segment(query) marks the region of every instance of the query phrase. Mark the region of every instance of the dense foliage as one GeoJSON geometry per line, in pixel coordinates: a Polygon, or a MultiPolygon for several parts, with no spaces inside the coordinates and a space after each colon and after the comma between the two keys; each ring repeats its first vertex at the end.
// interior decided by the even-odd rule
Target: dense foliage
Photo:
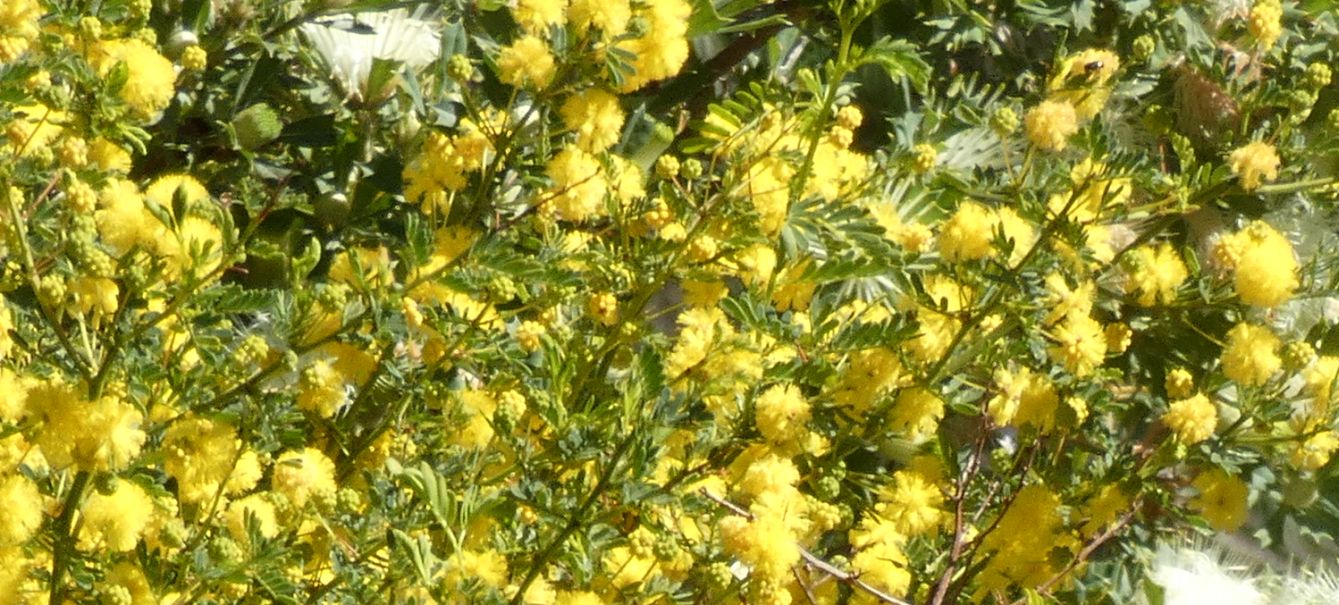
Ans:
{"type": "MultiPolygon", "coordinates": [[[[0,604],[369,603],[1186,603],[1198,593],[1145,567],[1161,538],[1228,532],[1286,571],[1291,556],[1334,557],[1338,515],[1339,256],[1334,183],[1339,122],[1330,64],[1339,48],[1337,14],[1328,2],[1116,0],[998,2],[839,0],[449,0],[438,3],[257,0],[3,0],[0,9],[0,208],[0,604]]],[[[1261,599],[1300,605],[1308,597],[1288,582],[1259,587],[1261,599]]]]}

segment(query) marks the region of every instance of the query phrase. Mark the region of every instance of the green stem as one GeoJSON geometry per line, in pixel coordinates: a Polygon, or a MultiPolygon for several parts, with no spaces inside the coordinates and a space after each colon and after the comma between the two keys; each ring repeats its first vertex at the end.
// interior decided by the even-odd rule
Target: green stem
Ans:
{"type": "Polygon", "coordinates": [[[584,516],[607,487],[624,454],[632,443],[637,432],[632,430],[619,444],[593,489],[581,503],[568,522],[560,532],[538,555],[510,601],[508,605],[520,605],[529,586],[537,579],[549,562],[572,534],[582,526],[584,516]]]}
{"type": "Polygon", "coordinates": [[[91,477],[90,472],[81,470],[76,475],[60,514],[55,523],[55,535],[53,547],[53,559],[49,590],[49,605],[57,605],[62,603],[63,589],[62,580],[73,551],[73,537],[71,533],[74,515],[87,488],[91,477]]]}

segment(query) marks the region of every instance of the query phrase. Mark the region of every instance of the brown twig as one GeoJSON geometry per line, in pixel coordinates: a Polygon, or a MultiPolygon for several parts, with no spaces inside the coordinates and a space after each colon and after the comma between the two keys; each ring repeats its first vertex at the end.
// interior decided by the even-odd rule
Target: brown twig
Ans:
{"type": "MultiPolygon", "coordinates": [[[[821,559],[807,549],[797,544],[801,557],[807,565],[824,573],[839,581],[850,585],[869,594],[882,602],[897,605],[912,605],[911,603],[886,593],[860,579],[857,574],[843,570],[821,559]]],[[[747,510],[737,505],[711,493],[704,488],[699,492],[707,499],[739,516],[752,519],[752,514],[747,510]]]]}
{"type": "Polygon", "coordinates": [[[949,587],[966,543],[964,528],[964,513],[967,488],[979,468],[981,458],[988,435],[989,426],[984,426],[983,420],[982,432],[978,435],[971,455],[957,480],[955,490],[954,536],[947,564],[938,581],[932,603],[937,605],[943,603],[948,593],[949,587]]]}

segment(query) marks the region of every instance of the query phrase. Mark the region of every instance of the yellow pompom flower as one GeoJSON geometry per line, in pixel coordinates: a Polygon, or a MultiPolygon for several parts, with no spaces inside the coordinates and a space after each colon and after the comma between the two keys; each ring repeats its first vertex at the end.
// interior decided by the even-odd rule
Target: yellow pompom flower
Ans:
{"type": "Polygon", "coordinates": [[[1282,343],[1268,328],[1247,323],[1240,323],[1229,331],[1221,359],[1224,373],[1228,378],[1241,385],[1250,387],[1264,384],[1283,365],[1279,353],[1282,343]]]}
{"type": "Polygon", "coordinates": [[[962,203],[954,214],[943,224],[938,241],[939,250],[944,259],[950,262],[978,260],[993,255],[994,228],[998,219],[992,211],[978,203],[968,201],[962,203]]]}
{"type": "Polygon", "coordinates": [[[348,402],[348,395],[343,377],[329,362],[320,360],[307,367],[300,376],[297,403],[299,408],[317,415],[322,418],[329,418],[348,402]]]}
{"type": "Polygon", "coordinates": [[[1274,181],[1277,177],[1281,161],[1273,145],[1259,141],[1255,141],[1233,151],[1229,157],[1230,166],[1233,174],[1239,177],[1241,185],[1246,191],[1252,191],[1256,189],[1265,181],[1274,181]]]}
{"type": "Polygon", "coordinates": [[[1188,278],[1188,271],[1180,256],[1170,244],[1164,242],[1156,248],[1149,246],[1143,246],[1131,252],[1130,267],[1126,273],[1127,288],[1135,295],[1136,301],[1141,306],[1150,307],[1160,303],[1170,303],[1175,301],[1177,288],[1188,278]]]}
{"type": "Polygon", "coordinates": [[[0,548],[21,545],[33,536],[42,523],[44,512],[44,503],[40,492],[35,484],[25,476],[16,473],[5,476],[0,474],[0,510],[5,511],[0,517],[0,548]]]}
{"type": "Polygon", "coordinates": [[[1090,119],[1102,109],[1111,93],[1109,82],[1119,67],[1119,57],[1113,52],[1103,49],[1085,49],[1064,59],[1047,85],[1050,92],[1049,100],[1069,103],[1074,107],[1077,118],[1081,121],[1090,119]]]}
{"type": "Polygon", "coordinates": [[[532,87],[538,89],[546,88],[556,73],[555,60],[546,43],[539,37],[528,35],[517,40],[510,45],[502,48],[497,59],[499,77],[503,82],[518,88],[532,87]]]}
{"type": "Polygon", "coordinates": [[[632,53],[635,57],[632,62],[633,73],[625,75],[620,90],[626,92],[636,90],[648,83],[674,76],[681,69],[689,54],[687,35],[688,20],[692,13],[692,6],[683,0],[650,0],[635,14],[645,21],[644,33],[639,37],[620,41],[616,46],[621,50],[632,53]]]}
{"type": "Polygon", "coordinates": [[[1182,444],[1191,445],[1201,442],[1213,435],[1218,419],[1217,409],[1204,394],[1198,394],[1192,397],[1171,403],[1168,410],[1162,417],[1163,424],[1173,431],[1182,444]]]}
{"type": "Polygon", "coordinates": [[[918,386],[900,391],[889,414],[889,425],[891,429],[901,432],[914,440],[933,434],[944,414],[944,401],[930,390],[918,386]]]}
{"type": "Polygon", "coordinates": [[[777,444],[793,442],[804,435],[807,431],[806,424],[810,417],[810,405],[798,387],[792,384],[784,384],[771,387],[762,393],[755,402],[756,413],[755,420],[759,431],[768,442],[777,444]]]}
{"type": "Polygon", "coordinates": [[[240,447],[240,442],[232,426],[224,422],[191,416],[184,418],[172,424],[164,434],[162,444],[164,472],[176,480],[178,497],[184,503],[204,502],[215,498],[233,470],[233,462],[240,447]]]}
{"type": "Polygon", "coordinates": [[[69,385],[48,381],[36,386],[28,392],[31,408],[45,420],[36,441],[49,462],[56,468],[74,466],[82,470],[101,470],[114,471],[127,467],[139,454],[147,435],[141,427],[143,416],[134,405],[115,396],[104,396],[93,402],[84,401],[69,385]]]}
{"type": "Polygon", "coordinates": [[[1297,262],[1292,245],[1286,237],[1264,221],[1255,221],[1233,236],[1235,257],[1234,274],[1234,287],[1242,301],[1258,307],[1272,308],[1290,299],[1299,285],[1297,262]]]}
{"type": "Polygon", "coordinates": [[[1291,456],[1290,461],[1293,467],[1301,471],[1317,471],[1328,463],[1335,451],[1339,449],[1339,434],[1333,431],[1326,431],[1311,436],[1297,445],[1291,456]]]}
{"type": "Polygon", "coordinates": [[[309,447],[299,451],[289,451],[280,455],[273,465],[272,486],[275,491],[284,495],[296,506],[301,508],[314,499],[332,496],[338,488],[335,479],[335,465],[324,453],[317,449],[309,447]]]}
{"type": "Polygon", "coordinates": [[[624,123],[624,114],[616,96],[598,88],[591,88],[573,95],[564,102],[559,111],[567,128],[577,133],[576,146],[585,151],[593,153],[605,150],[617,142],[624,123]]]}
{"type": "Polygon", "coordinates": [[[517,0],[512,12],[514,20],[528,33],[539,35],[546,34],[550,27],[563,25],[566,19],[565,14],[567,7],[567,0],[517,0]]]}
{"type": "Polygon", "coordinates": [[[544,208],[559,219],[578,222],[605,215],[607,211],[604,201],[608,186],[597,158],[573,145],[560,150],[546,165],[546,172],[553,184],[546,194],[549,198],[544,208]]]}
{"type": "Polygon", "coordinates": [[[571,0],[567,15],[569,22],[581,35],[592,29],[598,29],[604,39],[614,38],[626,32],[632,16],[632,9],[629,0],[571,0]]]}
{"type": "Polygon", "coordinates": [[[1062,151],[1067,145],[1068,138],[1079,131],[1079,118],[1073,105],[1067,102],[1047,100],[1040,103],[1025,114],[1025,128],[1028,139],[1032,144],[1045,151],[1062,151]]]}
{"type": "Polygon", "coordinates": [[[1248,509],[1249,487],[1235,476],[1230,475],[1221,469],[1216,468],[1201,474],[1192,482],[1192,486],[1201,493],[1190,503],[1209,523],[1216,530],[1230,532],[1237,530],[1244,523],[1248,509]]]}
{"type": "Polygon", "coordinates": [[[1248,19],[1248,29],[1261,48],[1267,49],[1273,46],[1282,34],[1282,27],[1281,20],[1283,12],[1280,0],[1258,0],[1251,9],[1248,19]]]}
{"type": "Polygon", "coordinates": [[[0,66],[16,61],[29,47],[39,34],[39,20],[45,12],[39,0],[8,0],[0,5],[0,66]]]}
{"type": "Polygon", "coordinates": [[[996,523],[996,528],[981,541],[980,552],[991,556],[979,577],[983,590],[1001,589],[1010,586],[1037,586],[1054,576],[1052,553],[1055,549],[1064,549],[1075,540],[1064,531],[1064,520],[1060,513],[1061,499],[1044,485],[1034,484],[1022,488],[1014,497],[1013,503],[996,523]]]}
{"type": "Polygon", "coordinates": [[[176,73],[172,62],[159,54],[155,48],[136,38],[105,40],[92,49],[89,59],[99,76],[107,77],[118,64],[123,64],[128,71],[128,77],[119,94],[121,99],[129,106],[137,117],[143,120],[151,120],[168,106],[175,91],[176,73]]]}
{"type": "Polygon", "coordinates": [[[755,460],[748,466],[738,484],[741,491],[756,498],[767,493],[789,493],[800,480],[800,475],[798,470],[790,459],[773,454],[769,454],[755,460]]]}
{"type": "Polygon", "coordinates": [[[876,512],[884,519],[891,523],[896,531],[903,536],[911,537],[934,533],[947,517],[942,508],[944,497],[939,488],[917,473],[903,470],[894,473],[891,484],[883,487],[879,493],[879,502],[875,507],[876,512]]]}
{"type": "Polygon", "coordinates": [[[128,150],[104,138],[99,137],[91,142],[89,150],[89,160],[102,171],[124,174],[129,172],[132,165],[132,160],[128,150]]]}
{"type": "Polygon", "coordinates": [[[1106,340],[1104,330],[1099,322],[1087,316],[1071,314],[1053,329],[1052,337],[1057,343],[1048,350],[1053,360],[1060,362],[1068,371],[1078,377],[1086,376],[1102,363],[1106,353],[1106,340]]]}
{"type": "Polygon", "coordinates": [[[92,493],[82,507],[83,520],[79,532],[79,547],[84,550],[104,550],[114,552],[125,552],[135,548],[154,514],[154,503],[148,494],[138,485],[130,481],[120,480],[110,494],[92,493]]]}
{"type": "Polygon", "coordinates": [[[206,51],[198,45],[192,45],[184,49],[180,58],[181,64],[184,70],[197,72],[202,71],[208,66],[208,56],[206,51]]]}
{"type": "Polygon", "coordinates": [[[800,555],[796,537],[791,526],[784,517],[769,511],[769,514],[755,515],[750,521],[740,517],[730,517],[721,521],[720,530],[726,551],[736,556],[756,574],[760,580],[776,582],[786,578],[791,568],[799,562],[800,555]]]}
{"type": "MultiPolygon", "coordinates": [[[[25,377],[8,369],[0,368],[0,422],[7,423],[19,423],[28,413],[28,390],[30,382],[25,377]]],[[[5,319],[9,312],[2,299],[0,301],[0,320],[5,319]]]]}

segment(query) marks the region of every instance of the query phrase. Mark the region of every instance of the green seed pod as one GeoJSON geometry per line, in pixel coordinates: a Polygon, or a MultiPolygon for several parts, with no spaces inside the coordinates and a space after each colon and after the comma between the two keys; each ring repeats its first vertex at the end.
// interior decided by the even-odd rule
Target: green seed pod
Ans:
{"type": "Polygon", "coordinates": [[[249,150],[255,150],[273,141],[281,134],[283,125],[276,111],[264,102],[250,106],[236,115],[232,123],[240,147],[249,150]]]}

